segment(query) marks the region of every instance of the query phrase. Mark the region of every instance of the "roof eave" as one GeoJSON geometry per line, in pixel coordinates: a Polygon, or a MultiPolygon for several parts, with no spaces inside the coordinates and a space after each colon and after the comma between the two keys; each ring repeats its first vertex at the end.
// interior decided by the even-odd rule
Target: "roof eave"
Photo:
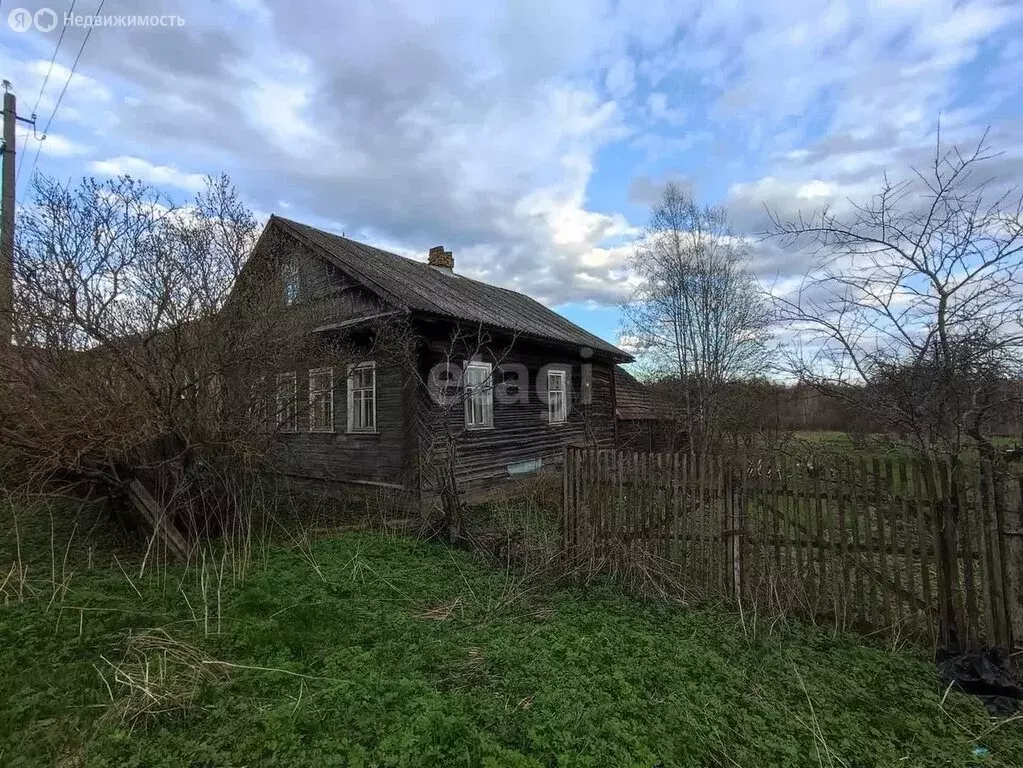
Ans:
{"type": "Polygon", "coordinates": [[[312,329],[312,333],[323,333],[348,329],[374,323],[381,320],[394,316],[402,314],[402,310],[392,310],[388,311],[361,316],[353,318],[349,318],[335,322],[322,325],[312,329]]]}
{"type": "Polygon", "coordinates": [[[452,323],[468,323],[477,324],[484,328],[519,337],[532,341],[550,345],[577,349],[583,347],[591,349],[595,355],[606,358],[616,363],[626,363],[633,362],[635,358],[605,342],[610,349],[593,346],[579,342],[568,341],[526,331],[522,331],[491,323],[478,323],[446,314],[417,309],[410,312],[413,316],[452,323]]]}

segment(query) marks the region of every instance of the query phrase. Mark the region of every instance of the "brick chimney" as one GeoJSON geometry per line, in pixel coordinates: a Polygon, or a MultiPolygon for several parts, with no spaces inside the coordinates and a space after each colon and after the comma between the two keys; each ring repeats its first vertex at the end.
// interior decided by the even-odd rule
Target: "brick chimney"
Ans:
{"type": "Polygon", "coordinates": [[[454,259],[451,251],[445,251],[443,246],[435,246],[430,249],[428,259],[429,265],[436,267],[444,268],[453,271],[454,265],[454,259]]]}

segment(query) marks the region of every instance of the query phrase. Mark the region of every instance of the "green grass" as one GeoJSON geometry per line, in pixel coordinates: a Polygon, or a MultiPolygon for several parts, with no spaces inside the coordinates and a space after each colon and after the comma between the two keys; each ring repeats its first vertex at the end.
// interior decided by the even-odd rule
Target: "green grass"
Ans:
{"type": "MultiPolygon", "coordinates": [[[[876,452],[886,450],[898,451],[902,450],[909,451],[908,447],[900,443],[898,439],[881,434],[872,434],[865,436],[863,448],[858,448],[848,433],[835,430],[802,430],[794,433],[794,437],[800,442],[812,445],[817,448],[825,448],[829,450],[846,451],[869,450],[876,452]]],[[[996,448],[1006,449],[1014,447],[1020,443],[1020,438],[1016,436],[992,436],[991,441],[996,448]]]]}
{"type": "MultiPolygon", "coordinates": [[[[62,567],[67,528],[58,524],[57,546],[50,550],[49,527],[21,520],[22,545],[35,595],[0,609],[0,765],[179,766],[852,766],[1023,765],[1023,737],[1016,722],[1002,724],[979,739],[992,755],[978,764],[970,761],[975,738],[994,725],[974,699],[941,690],[932,663],[789,622],[748,640],[736,615],[635,600],[607,588],[528,588],[470,555],[423,542],[364,533],[316,542],[310,549],[275,547],[241,584],[224,586],[217,634],[214,590],[207,589],[211,634],[203,631],[203,601],[196,570],[173,569],[129,583],[106,548],[93,553],[93,568],[87,568],[88,545],[78,538],[62,567]],[[102,669],[118,697],[108,663],[120,663],[127,635],[156,627],[234,667],[215,666],[228,677],[201,685],[190,707],[155,717],[131,730],[112,716],[102,669]],[[73,570],[69,591],[52,602],[51,573],[73,570]]],[[[0,564],[12,562],[12,536],[0,542],[0,564]]]]}

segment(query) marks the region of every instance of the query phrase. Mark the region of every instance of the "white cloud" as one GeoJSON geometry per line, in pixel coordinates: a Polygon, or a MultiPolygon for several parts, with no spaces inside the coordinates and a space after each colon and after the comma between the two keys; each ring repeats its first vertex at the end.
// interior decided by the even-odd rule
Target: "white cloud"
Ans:
{"type": "Polygon", "coordinates": [[[97,80],[77,71],[72,75],[70,68],[56,61],[51,66],[49,60],[36,59],[28,63],[26,67],[27,72],[39,79],[39,88],[49,71],[49,79],[42,106],[52,107],[66,83],[67,91],[65,98],[69,95],[93,101],[107,102],[113,97],[109,88],[97,80]]]}
{"type": "Polygon", "coordinates": [[[39,148],[40,153],[45,156],[52,156],[65,157],[82,155],[91,152],[91,147],[80,144],[70,140],[61,134],[49,133],[44,140],[40,139],[42,142],[39,148]]]}
{"type": "Polygon", "coordinates": [[[51,133],[46,136],[44,141],[42,134],[23,124],[17,124],[16,129],[16,139],[19,156],[17,161],[18,165],[31,161],[37,151],[44,157],[56,157],[67,158],[87,154],[91,148],[86,145],[75,142],[61,134],[51,133]]]}
{"type": "Polygon", "coordinates": [[[662,92],[655,92],[649,94],[646,105],[648,111],[649,119],[654,122],[661,121],[673,126],[679,126],[685,123],[686,119],[686,114],[684,110],[677,108],[673,108],[668,105],[668,95],[662,92]]]}
{"type": "Polygon", "coordinates": [[[635,72],[635,66],[632,59],[628,56],[623,56],[609,70],[605,82],[606,87],[611,95],[618,100],[630,96],[636,87],[635,72]]]}
{"type": "Polygon", "coordinates": [[[639,356],[648,349],[648,344],[640,337],[636,335],[626,334],[620,334],[615,345],[624,351],[634,356],[639,356]]]}
{"type": "MultiPolygon", "coordinates": [[[[629,191],[632,179],[687,178],[700,190],[709,181],[726,193],[739,227],[757,231],[766,205],[785,212],[869,196],[883,168],[904,166],[925,144],[939,110],[951,137],[968,135],[1018,95],[1023,49],[1005,34],[1019,19],[1019,7],[993,0],[918,0],[896,3],[801,0],[753,4],[696,0],[683,7],[665,0],[641,3],[587,2],[494,4],[431,0],[325,6],[318,0],[234,0],[215,8],[195,0],[152,0],[154,14],[164,8],[187,17],[188,26],[173,31],[96,29],[60,111],[52,157],[80,157],[98,174],[124,172],[191,192],[206,172],[229,171],[257,208],[269,210],[287,200],[288,214],[419,255],[438,241],[455,248],[459,268],[560,304],[572,300],[614,303],[622,294],[624,257],[638,231],[607,199],[647,204],[629,191]],[[987,56],[984,88],[968,93],[962,65],[976,62],[982,48],[1008,42],[987,56]],[[636,168],[615,182],[597,166],[614,145],[636,168]]],[[[21,36],[22,63],[0,49],[0,68],[14,72],[25,101],[34,97],[46,71],[52,38],[21,36]]],[[[70,54],[61,53],[40,111],[52,103],[69,71],[70,54]]],[[[801,269],[797,256],[760,250],[771,273],[801,269]]],[[[81,38],[67,39],[64,48],[74,52],[81,38]]],[[[32,9],[44,0],[23,0],[32,9]]]]}
{"type": "Polygon", "coordinates": [[[203,188],[205,177],[201,174],[183,172],[174,167],[157,165],[139,157],[121,156],[106,160],[89,162],[88,171],[98,174],[110,176],[128,175],[155,185],[166,185],[189,191],[196,191],[203,188]]]}

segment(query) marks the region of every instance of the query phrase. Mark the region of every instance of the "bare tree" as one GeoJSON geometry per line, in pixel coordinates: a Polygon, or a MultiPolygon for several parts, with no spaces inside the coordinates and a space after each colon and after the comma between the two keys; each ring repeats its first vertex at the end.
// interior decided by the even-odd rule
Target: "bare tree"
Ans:
{"type": "Polygon", "coordinates": [[[761,373],[765,363],[765,345],[771,320],[764,295],[748,266],[749,245],[731,232],[724,209],[701,207],[675,183],[669,183],[653,215],[642,244],[636,251],[632,266],[641,281],[632,299],[623,307],[630,332],[636,337],[645,359],[657,376],[670,378],[678,382],[682,428],[689,432],[692,453],[707,452],[720,434],[719,414],[720,396],[727,382],[761,373]]]}
{"type": "Polygon", "coordinates": [[[1015,190],[997,191],[991,178],[978,176],[995,157],[983,139],[968,153],[942,146],[939,135],[931,164],[903,181],[885,179],[877,195],[842,216],[826,208],[810,216],[785,220],[774,214],[771,234],[789,247],[811,247],[817,261],[797,292],[778,299],[781,314],[800,339],[789,359],[792,372],[821,391],[850,402],[890,430],[909,437],[922,453],[945,452],[955,460],[970,441],[989,457],[994,452],[988,436],[992,416],[1020,391],[1009,382],[1020,377],[1023,349],[1023,198],[1015,190]]]}
{"type": "MultiPolygon", "coordinates": [[[[506,386],[502,365],[508,358],[514,346],[517,334],[500,344],[481,325],[466,327],[457,323],[451,330],[447,341],[439,351],[438,360],[427,372],[416,370],[415,379],[423,400],[422,407],[417,409],[418,418],[417,429],[419,470],[424,487],[436,494],[440,502],[446,539],[453,545],[464,539],[464,516],[466,505],[463,498],[464,449],[473,424],[484,425],[493,419],[493,394],[506,386]],[[471,361],[489,364],[489,372],[471,380],[465,365],[471,361]]],[[[516,383],[527,392],[529,381],[516,383]]]]}
{"type": "Polygon", "coordinates": [[[178,205],[129,176],[106,182],[86,180],[76,187],[40,177],[34,183],[33,200],[21,213],[15,263],[14,346],[4,378],[10,389],[0,401],[0,478],[36,492],[87,488],[106,497],[131,501],[125,506],[181,553],[185,547],[180,530],[201,532],[237,522],[251,470],[262,468],[271,454],[273,432],[296,417],[301,404],[277,396],[275,374],[299,358],[342,354],[337,346],[308,333],[318,309],[314,306],[289,306],[281,288],[278,245],[267,241],[262,258],[247,263],[258,233],[257,223],[225,177],[208,179],[206,187],[189,205],[178,205]],[[283,402],[287,419],[274,413],[283,402]]]}

